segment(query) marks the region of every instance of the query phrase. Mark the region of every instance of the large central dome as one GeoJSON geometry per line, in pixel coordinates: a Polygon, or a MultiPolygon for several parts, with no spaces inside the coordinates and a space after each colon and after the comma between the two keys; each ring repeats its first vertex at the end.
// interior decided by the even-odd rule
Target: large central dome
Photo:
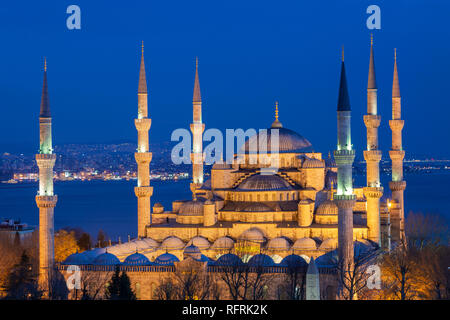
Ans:
{"type": "MultiPolygon", "coordinates": [[[[280,122],[277,119],[272,125],[266,132],[263,131],[249,138],[244,144],[243,148],[241,148],[241,152],[248,153],[259,153],[259,144],[261,140],[261,144],[262,143],[267,140],[267,148],[266,153],[272,153],[271,149],[272,137],[276,138],[276,131],[278,131],[278,139],[279,143],[278,152],[281,153],[286,153],[309,152],[312,150],[312,146],[310,142],[305,138],[301,135],[294,131],[286,128],[283,128],[280,122]]],[[[262,154],[265,150],[261,150],[262,154]]]]}

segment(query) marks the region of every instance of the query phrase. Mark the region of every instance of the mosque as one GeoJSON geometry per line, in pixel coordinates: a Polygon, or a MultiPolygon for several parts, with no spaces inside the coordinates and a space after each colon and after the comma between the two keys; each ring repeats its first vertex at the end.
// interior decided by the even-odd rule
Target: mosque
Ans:
{"type": "Polygon", "coordinates": [[[151,299],[161,275],[173,271],[187,261],[196,261],[211,272],[237,257],[244,263],[253,264],[260,261],[269,272],[282,273],[289,261],[295,261],[306,273],[315,275],[318,280],[317,290],[320,297],[331,299],[335,296],[337,281],[330,257],[334,256],[343,261],[353,261],[355,248],[390,250],[391,245],[404,237],[404,207],[403,192],[406,186],[403,176],[403,160],[401,106],[396,54],[395,53],[392,93],[392,118],[389,122],[392,133],[392,146],[389,152],[392,163],[392,181],[388,184],[393,198],[388,201],[379,201],[385,192],[380,182],[379,164],[382,154],[378,146],[378,128],[382,120],[377,110],[377,87],[375,71],[373,38],[370,47],[369,69],[367,91],[367,113],[363,119],[367,129],[367,148],[363,153],[367,168],[367,182],[365,186],[353,187],[352,165],[355,155],[351,139],[351,111],[343,56],[342,58],[337,113],[337,148],[332,156],[313,151],[311,141],[282,124],[276,103],[274,120],[266,132],[261,132],[249,138],[238,152],[244,161],[231,163],[220,161],[212,166],[210,179],[204,180],[202,136],[205,128],[202,118],[202,103],[197,60],[194,83],[192,137],[192,199],[174,201],[171,208],[164,208],[159,202],[150,207],[153,188],[150,184],[149,168],[152,157],[148,144],[151,121],[148,110],[148,97],[143,47],[141,58],[138,91],[138,111],[135,125],[138,132],[138,147],[135,156],[138,167],[135,193],[138,203],[137,239],[111,246],[73,254],[60,264],[54,264],[53,216],[57,198],[53,191],[53,167],[56,157],[53,151],[51,139],[51,119],[47,83],[47,69],[45,65],[40,117],[40,153],[36,155],[40,179],[39,190],[36,200],[39,210],[40,284],[48,283],[52,270],[66,271],[69,265],[76,265],[86,272],[102,272],[114,270],[117,265],[128,273],[138,299],[151,299]],[[260,152],[261,141],[267,144],[267,153],[277,159],[278,167],[275,171],[260,152]],[[278,150],[271,150],[272,139],[278,139],[278,150]]]}

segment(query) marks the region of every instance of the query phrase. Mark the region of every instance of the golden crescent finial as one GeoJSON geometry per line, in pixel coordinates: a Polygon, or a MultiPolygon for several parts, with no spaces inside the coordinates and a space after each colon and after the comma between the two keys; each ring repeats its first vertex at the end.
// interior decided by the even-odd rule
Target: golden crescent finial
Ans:
{"type": "Polygon", "coordinates": [[[394,57],[395,63],[397,58],[396,48],[394,48],[394,57]]]}
{"type": "Polygon", "coordinates": [[[141,46],[141,50],[143,56],[144,54],[144,42],[142,39],[141,46]]]}
{"type": "Polygon", "coordinates": [[[276,101],[275,104],[275,120],[278,121],[279,114],[277,113],[279,113],[278,108],[278,101],[276,101]]]}
{"type": "Polygon", "coordinates": [[[344,62],[344,45],[342,45],[342,62],[344,62]]]}
{"type": "Polygon", "coordinates": [[[196,68],[198,68],[198,56],[196,56],[196,68]]]}
{"type": "Polygon", "coordinates": [[[371,47],[373,44],[373,33],[371,33],[371,47]]]}
{"type": "Polygon", "coordinates": [[[44,57],[44,72],[48,71],[47,70],[47,64],[46,57],[44,57]]]}

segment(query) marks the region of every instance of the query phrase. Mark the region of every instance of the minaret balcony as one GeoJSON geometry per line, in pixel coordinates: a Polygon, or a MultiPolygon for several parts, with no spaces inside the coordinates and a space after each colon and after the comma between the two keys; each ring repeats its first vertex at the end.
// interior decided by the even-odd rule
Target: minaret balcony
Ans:
{"type": "Polygon", "coordinates": [[[403,161],[403,160],[405,156],[405,151],[403,150],[390,150],[389,153],[389,155],[392,161],[403,161]]]}
{"type": "Polygon", "coordinates": [[[392,131],[401,131],[403,129],[404,125],[404,120],[389,120],[389,125],[392,131]]]}
{"type": "Polygon", "coordinates": [[[406,186],[406,181],[390,181],[389,183],[389,187],[391,191],[401,191],[405,190],[406,186]]]}
{"type": "Polygon", "coordinates": [[[135,159],[138,164],[143,164],[150,163],[152,159],[152,153],[150,152],[138,152],[136,153],[135,154],[135,159]]]}
{"type": "Polygon", "coordinates": [[[37,195],[35,199],[36,199],[37,206],[40,208],[42,207],[45,208],[55,207],[57,202],[57,195],[37,195]]]}
{"type": "Polygon", "coordinates": [[[364,115],[364,122],[366,127],[369,128],[377,128],[380,126],[381,120],[381,116],[379,115],[364,115]]]}
{"type": "Polygon", "coordinates": [[[334,151],[334,155],[335,161],[338,166],[341,165],[352,164],[354,160],[355,156],[355,150],[352,150],[343,149],[339,150],[336,150],[334,151]]]}
{"type": "Polygon", "coordinates": [[[382,197],[384,189],[382,188],[384,187],[365,187],[363,188],[364,196],[367,198],[378,198],[378,199],[382,197]]]}
{"type": "Polygon", "coordinates": [[[36,154],[36,162],[39,168],[53,168],[56,160],[56,154],[36,154]]]}
{"type": "Polygon", "coordinates": [[[134,189],[136,197],[151,197],[153,193],[153,187],[149,186],[144,186],[140,187],[135,187],[134,189]]]}
{"type": "Polygon", "coordinates": [[[382,151],[380,150],[367,150],[363,151],[365,161],[369,162],[370,161],[378,162],[381,161],[382,153],[382,151]]]}
{"type": "Polygon", "coordinates": [[[151,126],[151,119],[147,118],[143,118],[139,119],[135,119],[135,126],[138,132],[139,131],[149,131],[149,130],[151,126]]]}

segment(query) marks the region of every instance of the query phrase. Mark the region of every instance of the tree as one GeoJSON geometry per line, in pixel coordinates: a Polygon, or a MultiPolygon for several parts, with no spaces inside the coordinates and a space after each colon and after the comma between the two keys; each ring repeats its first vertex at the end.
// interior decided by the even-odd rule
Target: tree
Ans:
{"type": "Polygon", "coordinates": [[[216,280],[213,275],[207,272],[206,268],[206,264],[192,260],[185,264],[177,267],[174,273],[171,273],[161,278],[159,285],[155,290],[155,295],[158,300],[196,300],[219,299],[221,294],[221,292],[216,280]]]}
{"type": "Polygon", "coordinates": [[[92,243],[91,238],[89,233],[83,232],[80,237],[77,241],[77,244],[80,249],[80,251],[83,251],[90,250],[92,246],[92,243]]]}
{"type": "Polygon", "coordinates": [[[136,298],[134,293],[131,288],[130,280],[128,276],[123,270],[120,275],[120,267],[117,265],[115,271],[107,287],[106,294],[107,299],[112,300],[135,300],[136,298]]]}
{"type": "Polygon", "coordinates": [[[15,265],[10,274],[7,281],[6,290],[7,293],[6,298],[8,299],[29,300],[38,299],[42,296],[42,292],[38,288],[38,286],[35,275],[33,273],[32,265],[26,251],[23,251],[21,258],[19,263],[15,265]]]}
{"type": "Polygon", "coordinates": [[[449,284],[450,280],[448,267],[450,262],[448,241],[449,237],[448,227],[445,221],[442,217],[436,215],[416,213],[409,213],[405,224],[406,238],[400,243],[389,253],[384,255],[382,261],[382,275],[383,289],[381,292],[381,298],[386,299],[398,299],[402,300],[419,299],[441,299],[449,297],[450,288],[449,284]]]}
{"type": "Polygon", "coordinates": [[[97,237],[97,245],[102,248],[106,247],[108,244],[106,238],[107,238],[106,234],[103,230],[99,230],[97,237]]]}
{"type": "Polygon", "coordinates": [[[77,252],[79,249],[75,236],[75,234],[73,231],[69,232],[65,230],[59,230],[55,235],[55,262],[62,262],[70,255],[77,252]]]}
{"type": "Polygon", "coordinates": [[[354,255],[353,264],[345,265],[343,260],[335,259],[334,262],[337,272],[340,289],[340,299],[347,300],[352,300],[356,299],[368,289],[366,285],[369,277],[368,267],[376,263],[376,258],[380,253],[378,249],[370,249],[366,250],[359,246],[354,248],[354,255]]]}

